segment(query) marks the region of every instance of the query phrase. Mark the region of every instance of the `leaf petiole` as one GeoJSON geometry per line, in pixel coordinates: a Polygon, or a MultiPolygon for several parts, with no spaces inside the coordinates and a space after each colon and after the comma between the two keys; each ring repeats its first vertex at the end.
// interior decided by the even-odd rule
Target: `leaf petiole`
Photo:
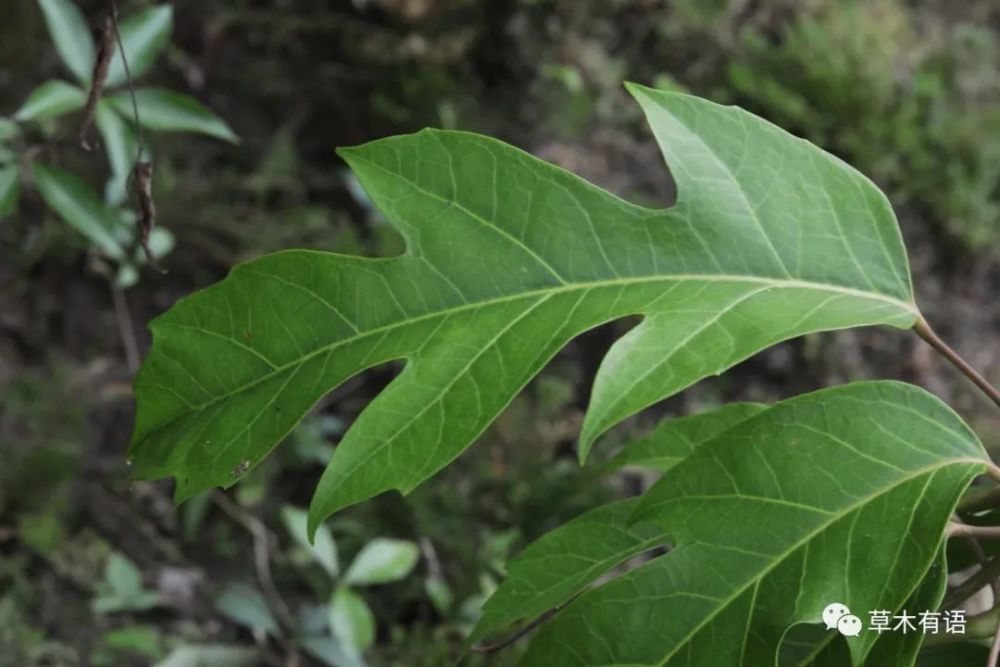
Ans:
{"type": "MultiPolygon", "coordinates": [[[[931,328],[922,315],[918,315],[917,320],[913,327],[915,332],[936,351],[940,354],[975,384],[993,403],[1000,407],[1000,390],[994,387],[977,371],[954,350],[943,341],[931,328]]],[[[990,476],[994,476],[992,470],[990,476]]]]}

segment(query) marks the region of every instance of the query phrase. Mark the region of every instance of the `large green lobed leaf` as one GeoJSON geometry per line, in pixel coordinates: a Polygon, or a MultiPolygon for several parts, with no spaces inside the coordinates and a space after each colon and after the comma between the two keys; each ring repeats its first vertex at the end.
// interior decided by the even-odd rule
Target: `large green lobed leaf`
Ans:
{"type": "Polygon", "coordinates": [[[768,405],[756,403],[731,403],[714,410],[672,419],[665,419],[647,436],[629,444],[605,465],[605,469],[615,469],[627,466],[645,467],[665,472],[689,455],[701,444],[738,423],[766,409],[768,405]]]}
{"type": "MultiPolygon", "coordinates": [[[[919,388],[895,382],[866,382],[825,390],[783,401],[710,439],[672,469],[639,502],[631,517],[634,526],[655,526],[671,539],[672,551],[578,597],[539,631],[521,665],[553,667],[592,665],[703,665],[715,667],[774,664],[786,633],[798,623],[819,623],[824,606],[839,601],[867,622],[870,609],[900,610],[909,597],[934,609],[943,589],[940,549],[946,523],[968,481],[984,470],[989,459],[976,437],[944,403],[919,388]],[[935,560],[939,569],[918,589],[935,560]]],[[[800,646],[800,657],[781,664],[862,664],[880,637],[869,630],[846,640],[848,660],[833,629],[800,646]]],[[[911,664],[919,642],[888,642],[873,653],[874,665],[911,664]]],[[[512,576],[528,575],[532,580],[503,585],[522,589],[545,579],[537,570],[512,570],[512,576]]],[[[576,558],[589,558],[604,548],[596,541],[577,545],[576,558]]],[[[549,548],[547,555],[554,563],[568,555],[549,548]]]]}
{"type": "Polygon", "coordinates": [[[890,205],[873,184],[846,164],[739,108],[724,107],[697,98],[632,86],[676,178],[680,199],[669,211],[635,206],[500,141],[467,133],[430,130],[341,151],[372,199],[407,240],[406,255],[378,260],[305,251],[280,252],[240,266],[219,284],[184,300],[153,323],[154,345],[136,382],[138,414],[131,450],[138,474],[148,478],[176,476],[178,499],[232,481],[263,458],[325,393],[366,368],[403,358],[406,369],[362,412],[337,449],[311,504],[311,524],[346,506],[390,489],[408,492],[460,454],[561,347],[587,329],[624,316],[642,315],[642,322],[613,346],[598,372],[581,438],[581,458],[598,436],[626,417],[781,340],[816,331],[874,324],[910,327],[916,318],[903,244],[890,205]]]}
{"type": "Polygon", "coordinates": [[[629,559],[667,543],[667,537],[663,530],[651,523],[630,524],[630,519],[640,501],[637,497],[598,507],[558,527],[530,545],[507,565],[507,578],[484,604],[481,617],[469,638],[469,642],[476,642],[515,623],[530,620],[562,606],[599,578],[629,559]]]}
{"type": "MultiPolygon", "coordinates": [[[[470,636],[470,642],[476,642],[519,621],[532,619],[551,609],[561,607],[574,596],[623,562],[668,542],[665,531],[651,523],[633,523],[631,519],[640,498],[631,498],[596,508],[554,529],[530,545],[507,565],[508,576],[484,605],[480,619],[470,636]]],[[[766,409],[767,405],[752,403],[732,403],[716,409],[664,421],[648,436],[628,445],[604,467],[607,471],[626,465],[643,466],[666,472],[693,453],[698,447],[737,424],[766,409]]]]}

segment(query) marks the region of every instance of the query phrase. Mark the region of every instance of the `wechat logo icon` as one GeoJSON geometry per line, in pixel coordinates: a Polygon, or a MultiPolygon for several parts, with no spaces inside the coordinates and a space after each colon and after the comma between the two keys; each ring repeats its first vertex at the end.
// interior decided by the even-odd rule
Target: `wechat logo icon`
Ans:
{"type": "Polygon", "coordinates": [[[831,603],[825,607],[822,613],[822,617],[827,629],[835,629],[845,636],[850,637],[858,636],[862,629],[862,623],[860,618],[852,614],[847,606],[841,603],[831,603]]]}

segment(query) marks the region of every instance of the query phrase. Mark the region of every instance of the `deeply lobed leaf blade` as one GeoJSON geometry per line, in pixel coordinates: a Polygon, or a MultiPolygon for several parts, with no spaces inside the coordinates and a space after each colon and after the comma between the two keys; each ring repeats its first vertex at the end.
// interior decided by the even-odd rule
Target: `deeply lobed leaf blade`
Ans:
{"type": "Polygon", "coordinates": [[[638,505],[638,499],[629,499],[596,508],[558,527],[530,545],[507,565],[507,578],[484,604],[481,617],[469,638],[469,642],[476,642],[519,621],[529,620],[561,606],[600,577],[630,558],[666,543],[667,539],[662,530],[649,523],[629,525],[629,520],[638,505]]]}
{"type": "Polygon", "coordinates": [[[768,405],[757,403],[730,403],[716,409],[672,419],[665,419],[647,436],[629,444],[606,464],[605,469],[616,469],[626,466],[646,467],[665,472],[691,454],[696,447],[735,425],[767,409],[768,405]]]}
{"type": "MultiPolygon", "coordinates": [[[[531,544],[506,566],[507,576],[483,607],[481,618],[468,640],[475,642],[519,621],[528,620],[562,606],[574,596],[629,559],[667,543],[667,537],[663,530],[650,523],[632,523],[631,518],[640,502],[640,498],[632,498],[596,508],[554,529],[531,544]]],[[[754,403],[733,403],[711,410],[674,419],[666,419],[648,436],[628,445],[604,467],[608,471],[627,465],[647,467],[665,472],[694,452],[696,448],[737,424],[765,410],[768,406],[754,403]]]]}
{"type": "Polygon", "coordinates": [[[147,477],[178,476],[178,499],[215,485],[231,483],[279,442],[323,394],[364,369],[395,360],[407,360],[403,372],[365,410],[340,443],[309,509],[312,526],[338,509],[393,488],[406,493],[460,454],[558,350],[580,332],[621,317],[640,314],[644,321],[615,344],[599,370],[581,441],[583,455],[598,435],[619,420],[774,343],[809,332],[872,324],[909,327],[915,318],[904,253],[893,214],[874,185],[835,158],[742,111],[690,97],[644,90],[637,92],[677,176],[681,197],[676,208],[656,210],[634,206],[504,143],[468,133],[432,131],[377,141],[342,153],[377,206],[407,239],[407,254],[392,259],[369,259],[303,251],[278,253],[236,268],[226,281],[182,301],[153,324],[154,347],[137,380],[138,418],[131,449],[138,473],[147,477]],[[776,206],[755,176],[744,183],[750,148],[755,150],[753,170],[780,175],[785,207],[776,206]],[[841,250],[816,248],[839,235],[841,250]],[[858,269],[856,256],[875,266],[858,269]],[[726,131],[728,140],[706,137],[726,131]]]}
{"type": "MultiPolygon", "coordinates": [[[[826,604],[839,601],[857,613],[875,609],[899,609],[938,555],[944,528],[959,496],[973,476],[984,469],[988,458],[975,436],[946,405],[920,388],[893,382],[865,382],[817,392],[782,402],[722,433],[675,467],[642,500],[632,519],[652,522],[671,536],[674,547],[668,554],[580,597],[539,632],[522,665],[710,665],[773,664],[786,630],[797,623],[817,623],[826,604]]],[[[869,631],[847,642],[853,664],[861,664],[879,636],[869,631]]]]}

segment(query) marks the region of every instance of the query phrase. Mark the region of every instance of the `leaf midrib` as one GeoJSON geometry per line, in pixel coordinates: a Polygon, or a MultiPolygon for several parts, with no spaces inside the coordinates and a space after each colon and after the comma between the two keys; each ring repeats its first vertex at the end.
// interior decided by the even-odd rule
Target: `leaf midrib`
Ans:
{"type": "MultiPolygon", "coordinates": [[[[919,313],[914,305],[884,294],[817,282],[748,276],[712,274],[669,274],[631,278],[619,278],[552,286],[510,295],[505,295],[430,312],[370,329],[350,337],[338,340],[318,348],[294,360],[276,366],[271,370],[250,382],[213,397],[210,401],[190,407],[190,412],[199,412],[221,401],[243,392],[275,376],[322,354],[373,335],[383,333],[415,323],[461,312],[519,300],[584,290],[662,282],[725,282],[764,285],[780,289],[807,289],[829,292],[865,300],[887,303],[915,316],[919,313]]],[[[183,415],[178,416],[154,428],[151,434],[165,427],[183,415]]],[[[254,275],[274,277],[258,270],[254,275]]],[[[195,331],[202,332],[203,328],[193,327],[195,331]]]]}
{"type": "MultiPolygon", "coordinates": [[[[704,627],[721,613],[751,586],[756,585],[804,545],[809,543],[833,524],[849,516],[871,502],[926,474],[933,474],[951,465],[968,464],[984,467],[984,461],[976,458],[960,457],[944,460],[918,469],[910,474],[896,480],[891,484],[872,493],[845,507],[842,513],[832,514],[830,519],[817,525],[815,529],[809,532],[800,540],[794,544],[757,575],[751,578],[744,586],[740,587],[731,595],[721,600],[716,612],[709,615],[687,633],[674,649],[657,663],[649,663],[650,667],[662,667],[699,632],[704,627]]],[[[921,495],[926,494],[926,485],[921,495]]],[[[919,503],[914,503],[915,509],[919,503]]]]}

